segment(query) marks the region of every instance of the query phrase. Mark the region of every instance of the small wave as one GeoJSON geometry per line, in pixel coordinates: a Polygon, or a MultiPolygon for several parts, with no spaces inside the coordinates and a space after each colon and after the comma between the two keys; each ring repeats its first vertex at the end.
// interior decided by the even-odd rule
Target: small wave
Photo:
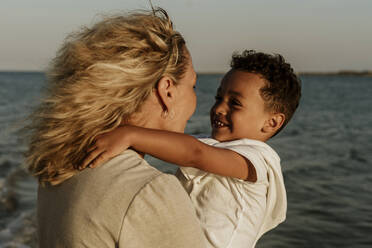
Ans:
{"type": "Polygon", "coordinates": [[[22,168],[15,169],[5,178],[0,179],[0,214],[1,218],[0,225],[0,247],[20,247],[24,248],[29,247],[37,247],[36,232],[36,216],[35,212],[36,200],[37,184],[33,178],[22,168]]]}
{"type": "Polygon", "coordinates": [[[14,219],[8,224],[6,228],[0,230],[0,247],[9,247],[26,248],[37,247],[38,241],[37,243],[36,226],[36,215],[34,210],[29,210],[29,211],[21,213],[18,217],[14,219]]]}
{"type": "MultiPolygon", "coordinates": [[[[9,171],[13,168],[14,168],[15,164],[10,161],[11,160],[5,159],[1,161],[0,162],[0,178],[5,178],[9,171]]],[[[1,156],[1,151],[0,154],[1,156]]]]}
{"type": "Polygon", "coordinates": [[[368,161],[365,158],[361,157],[357,150],[355,149],[350,149],[350,159],[360,162],[365,163],[368,161]]]}
{"type": "Polygon", "coordinates": [[[3,195],[2,200],[4,196],[8,199],[10,198],[14,198],[16,202],[14,210],[22,210],[20,211],[28,210],[34,208],[36,204],[37,186],[35,179],[30,176],[23,168],[19,168],[10,173],[5,182],[2,188],[3,195]],[[21,206],[18,208],[17,206],[21,206]]]}

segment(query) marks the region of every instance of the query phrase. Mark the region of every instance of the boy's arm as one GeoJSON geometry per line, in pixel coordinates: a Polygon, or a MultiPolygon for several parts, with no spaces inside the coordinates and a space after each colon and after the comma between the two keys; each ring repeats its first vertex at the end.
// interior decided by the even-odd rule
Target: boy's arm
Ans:
{"type": "Polygon", "coordinates": [[[104,141],[100,141],[94,151],[97,155],[91,157],[97,157],[92,164],[93,167],[118,154],[118,147],[121,146],[123,151],[130,146],[135,149],[146,154],[149,154],[162,160],[182,166],[198,168],[198,169],[220,175],[242,179],[254,182],[257,180],[256,172],[251,162],[239,154],[230,150],[207,145],[195,138],[185,134],[152,129],[148,129],[134,126],[123,126],[115,130],[118,133],[112,133],[110,138],[104,141]],[[112,151],[116,151],[114,155],[112,151]]]}

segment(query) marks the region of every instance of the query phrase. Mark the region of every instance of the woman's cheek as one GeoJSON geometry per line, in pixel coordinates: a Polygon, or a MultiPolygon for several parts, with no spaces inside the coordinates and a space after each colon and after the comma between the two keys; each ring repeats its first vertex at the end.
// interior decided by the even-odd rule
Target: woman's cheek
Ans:
{"type": "Polygon", "coordinates": [[[194,94],[194,99],[193,104],[194,102],[193,106],[194,106],[192,114],[193,113],[194,113],[196,109],[197,103],[197,97],[195,91],[194,94]]]}

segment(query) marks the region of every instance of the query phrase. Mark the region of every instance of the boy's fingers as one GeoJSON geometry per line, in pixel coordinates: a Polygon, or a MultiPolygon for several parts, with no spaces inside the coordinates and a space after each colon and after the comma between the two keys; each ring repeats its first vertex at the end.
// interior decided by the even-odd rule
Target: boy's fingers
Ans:
{"type": "Polygon", "coordinates": [[[90,168],[95,168],[101,164],[105,162],[106,162],[107,159],[106,152],[102,152],[99,156],[94,159],[89,165],[90,168]]]}
{"type": "Polygon", "coordinates": [[[95,145],[93,145],[87,149],[88,154],[89,153],[95,150],[96,148],[97,150],[97,146],[95,145]]]}
{"type": "Polygon", "coordinates": [[[105,151],[101,151],[98,149],[96,149],[89,153],[89,154],[84,160],[82,164],[79,167],[80,171],[81,170],[85,168],[96,158],[102,153],[105,151]]]}

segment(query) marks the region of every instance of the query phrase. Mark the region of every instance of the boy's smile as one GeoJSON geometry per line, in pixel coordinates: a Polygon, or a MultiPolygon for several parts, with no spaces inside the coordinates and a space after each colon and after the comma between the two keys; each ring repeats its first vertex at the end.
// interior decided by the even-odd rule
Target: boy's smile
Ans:
{"type": "Polygon", "coordinates": [[[226,74],[222,80],[216,96],[216,101],[210,112],[211,123],[212,127],[212,137],[220,142],[246,138],[265,141],[268,135],[263,132],[263,128],[266,122],[270,119],[271,113],[265,109],[265,103],[260,93],[260,89],[266,85],[265,79],[258,74],[241,71],[232,69],[226,74]]]}

